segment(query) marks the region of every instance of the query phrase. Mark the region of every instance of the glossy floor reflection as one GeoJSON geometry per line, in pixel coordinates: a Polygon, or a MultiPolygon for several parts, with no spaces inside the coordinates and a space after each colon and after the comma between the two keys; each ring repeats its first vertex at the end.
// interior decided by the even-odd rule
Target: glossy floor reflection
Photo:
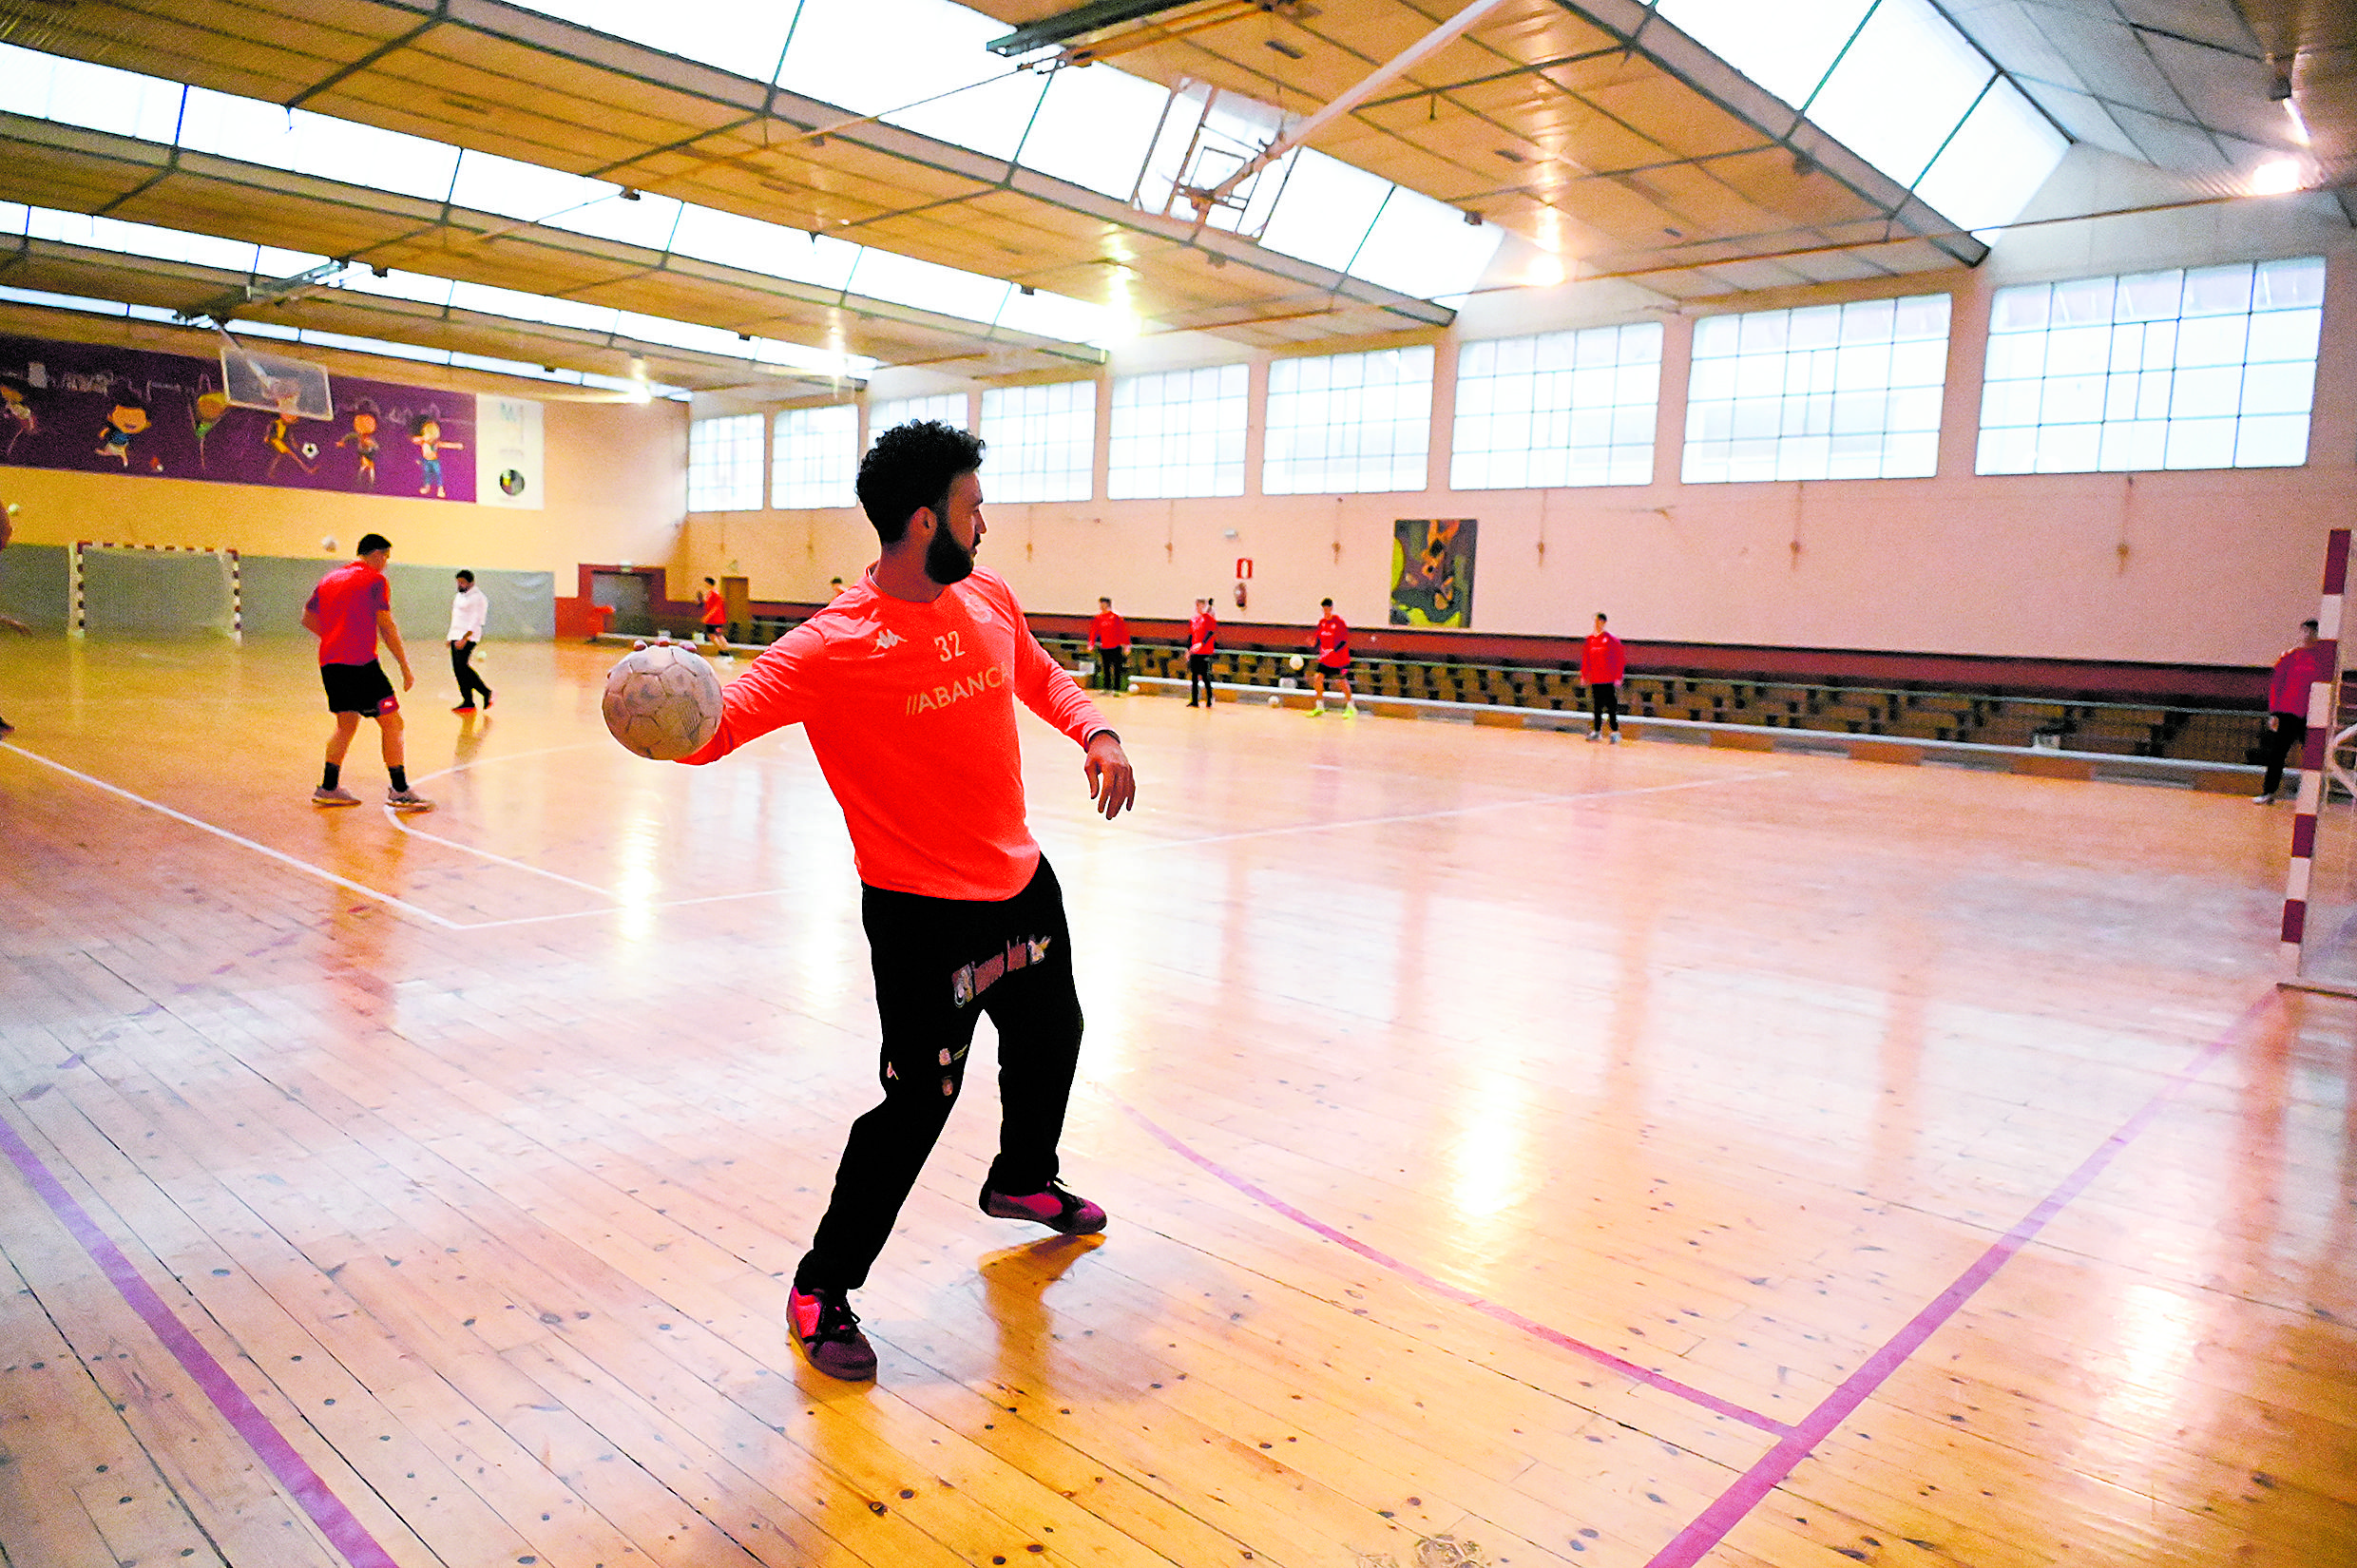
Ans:
{"type": "MultiPolygon", "coordinates": [[[[873,1389],[815,1378],[781,1333],[784,1288],[872,1078],[872,1002],[841,817],[795,732],[704,771],[641,763],[604,736],[595,698],[611,649],[493,644],[494,710],[462,719],[433,679],[412,696],[412,776],[441,809],[411,819],[308,804],[327,727],[304,647],[0,641],[6,935],[0,937],[0,1541],[11,1562],[876,1564],[1357,1564],[1448,1552],[1481,1563],[2309,1563],[2357,1558],[2357,1181],[2351,1004],[2273,991],[2286,817],[2234,797],[1412,722],[1116,698],[1142,807],[1113,826],[1090,816],[1077,751],[1026,719],[1033,821],[1068,891],[1089,1029],[1066,1174],[1114,1215],[1102,1242],[1038,1241],[971,1207],[996,1125],[982,1072],[859,1305],[883,1360],[873,1389]]],[[[365,736],[346,781],[373,802],[384,782],[365,736]]]]}

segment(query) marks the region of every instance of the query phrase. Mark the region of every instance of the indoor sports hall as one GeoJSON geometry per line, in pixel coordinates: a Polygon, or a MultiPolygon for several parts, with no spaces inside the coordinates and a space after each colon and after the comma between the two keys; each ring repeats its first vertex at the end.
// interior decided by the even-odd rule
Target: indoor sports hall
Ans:
{"type": "MultiPolygon", "coordinates": [[[[799,5],[24,3],[0,37],[0,1564],[267,1568],[1005,1568],[2317,1564],[2357,1561],[2357,765],[2339,655],[2357,430],[2357,23],[2286,0],[1833,0],[1802,8],[1636,0],[800,0],[799,5]],[[983,1027],[962,1094],[852,1304],[873,1375],[829,1372],[802,1308],[850,1129],[894,1088],[887,938],[845,728],[795,722],[696,767],[617,745],[608,674],[639,644],[715,675],[733,723],[818,643],[916,661],[892,586],[919,554],[938,609],[1004,582],[1058,723],[980,677],[910,690],[897,736],[1003,707],[1019,763],[940,746],[881,790],[916,843],[968,830],[1015,789],[1060,893],[1083,1035],[1055,1178],[1105,1214],[1089,1234],[987,1214],[1031,1066],[983,1027]],[[885,539],[865,511],[912,424],[985,456],[885,539]],[[332,646],[355,625],[392,695],[346,703],[332,646]],[[1135,772],[1134,810],[1091,799],[1106,747],[1135,772]]],[[[1051,943],[954,975],[956,1008],[1043,980],[1051,943]]]]}

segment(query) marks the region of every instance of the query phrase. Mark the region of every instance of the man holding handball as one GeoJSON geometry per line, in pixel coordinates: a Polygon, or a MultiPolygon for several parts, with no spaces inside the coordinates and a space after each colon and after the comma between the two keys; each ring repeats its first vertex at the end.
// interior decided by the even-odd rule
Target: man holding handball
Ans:
{"type": "Polygon", "coordinates": [[[867,575],[766,650],[723,693],[719,733],[683,762],[707,764],[773,729],[802,722],[853,839],[882,1032],[879,1103],[852,1125],[829,1205],[792,1283],[790,1326],[815,1368],[838,1379],[872,1378],[876,1359],[846,1298],[862,1286],[957,1099],[978,1014],[988,1013],[999,1034],[1001,1144],[979,1198],[986,1214],[1036,1221],[1067,1235],[1102,1231],[1104,1211],[1061,1186],[1057,1152],[1083,1031],[1061,887],[1027,828],[1013,702],[1018,698],[1083,747],[1092,800],[1108,820],[1135,801],[1134,774],[1117,736],[1076,683],[1033,639],[1008,584],[973,563],[985,528],[979,439],[943,424],[918,421],[887,430],[861,462],[855,489],[882,545],[867,575]]]}

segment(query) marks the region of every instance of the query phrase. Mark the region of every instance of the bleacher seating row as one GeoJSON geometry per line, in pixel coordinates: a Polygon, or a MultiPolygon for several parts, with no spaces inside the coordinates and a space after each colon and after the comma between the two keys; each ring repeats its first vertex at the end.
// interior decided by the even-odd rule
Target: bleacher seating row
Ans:
{"type": "MultiPolygon", "coordinates": [[[[2245,710],[2044,699],[1966,692],[1749,680],[1699,675],[1637,673],[1622,681],[1623,715],[1904,740],[1927,740],[2244,765],[2255,762],[2264,716],[2245,710]]],[[[1361,658],[1353,660],[1350,678],[1357,697],[1586,713],[1589,697],[1575,666],[1477,664],[1446,660],[1361,658]]],[[[1276,688],[1289,679],[1307,684],[1289,651],[1224,649],[1214,658],[1213,679],[1218,684],[1276,688]]],[[[1140,644],[1130,651],[1132,678],[1184,680],[1186,658],[1178,648],[1140,644]]],[[[1069,669],[1089,658],[1082,639],[1049,637],[1044,643],[1069,669]]]]}

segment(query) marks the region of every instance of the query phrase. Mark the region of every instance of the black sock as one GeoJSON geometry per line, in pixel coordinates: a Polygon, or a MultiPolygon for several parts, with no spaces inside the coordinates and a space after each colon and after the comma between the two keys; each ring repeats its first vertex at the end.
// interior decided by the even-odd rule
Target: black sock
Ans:
{"type": "Polygon", "coordinates": [[[334,762],[327,762],[324,766],[321,789],[334,790],[339,785],[340,766],[334,762]]]}
{"type": "Polygon", "coordinates": [[[389,768],[392,788],[396,792],[406,792],[409,788],[405,766],[393,765],[389,768]]]}

